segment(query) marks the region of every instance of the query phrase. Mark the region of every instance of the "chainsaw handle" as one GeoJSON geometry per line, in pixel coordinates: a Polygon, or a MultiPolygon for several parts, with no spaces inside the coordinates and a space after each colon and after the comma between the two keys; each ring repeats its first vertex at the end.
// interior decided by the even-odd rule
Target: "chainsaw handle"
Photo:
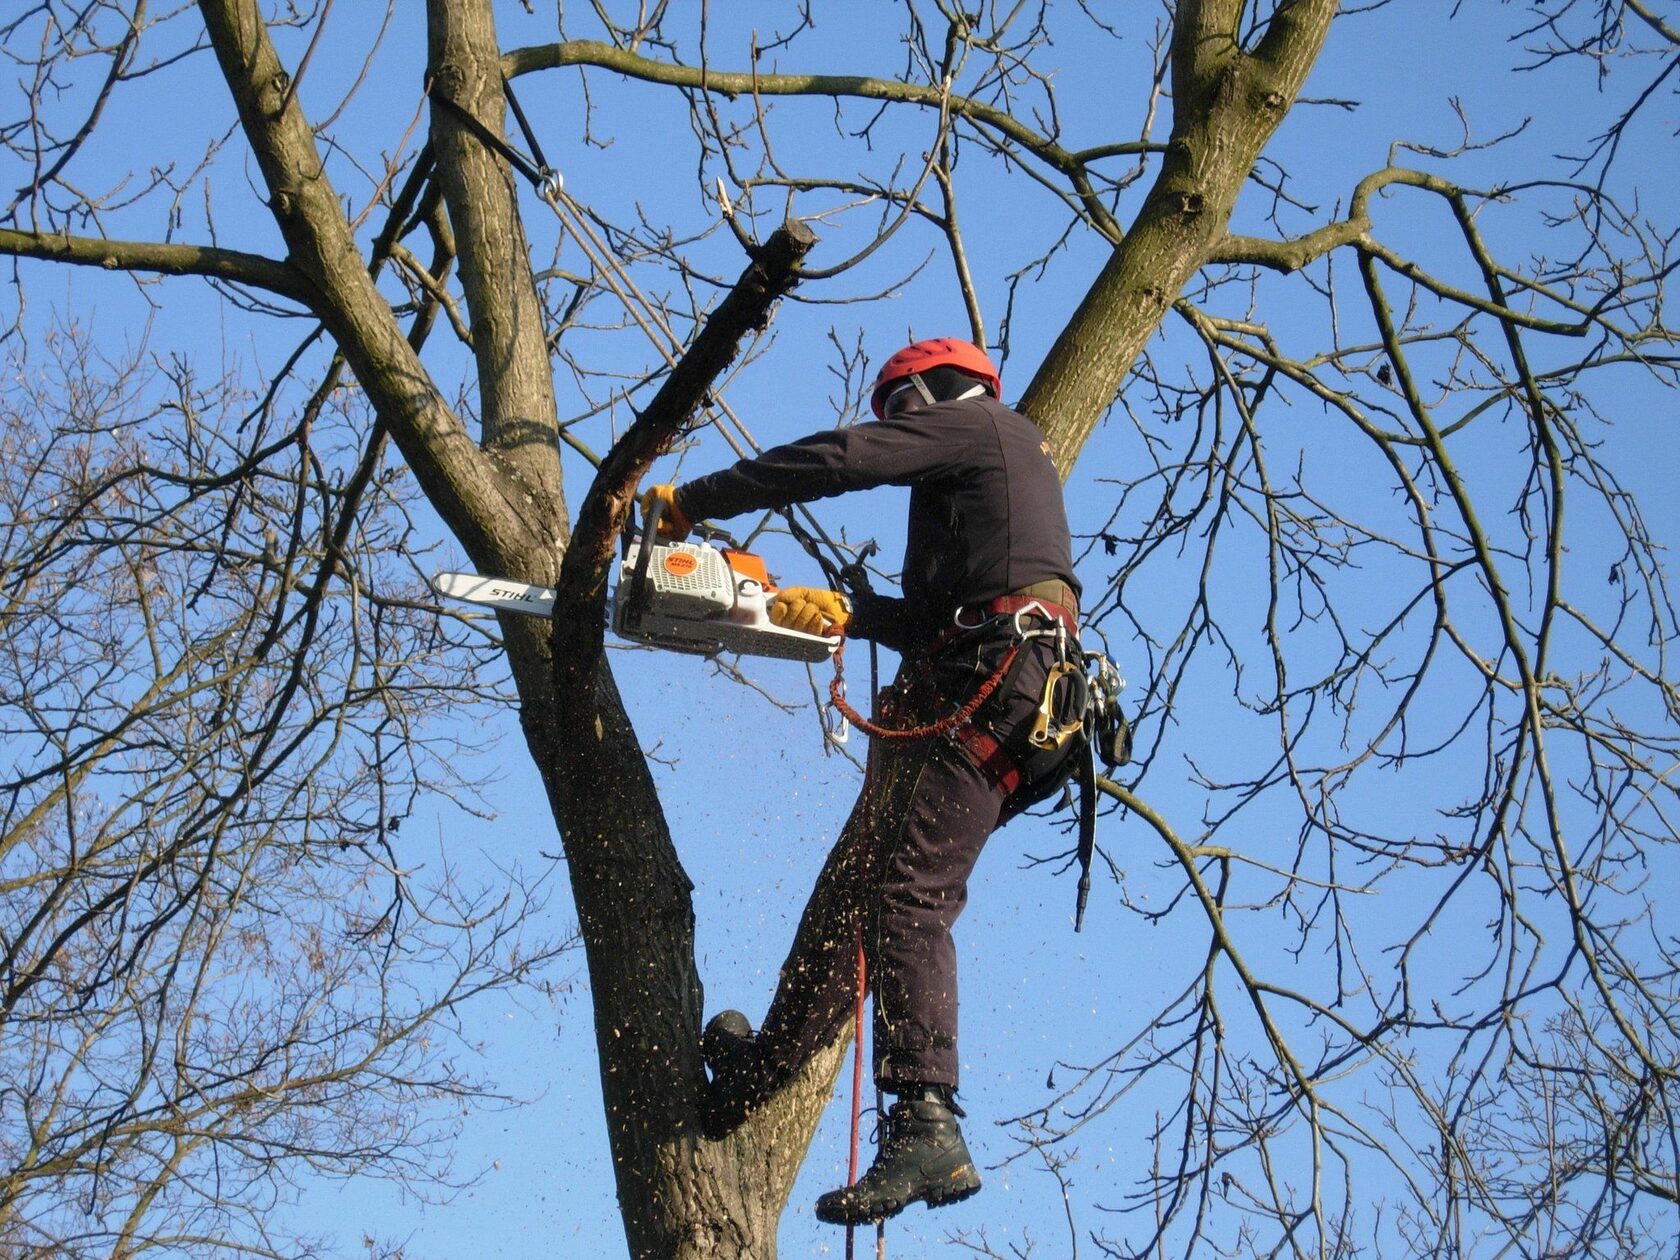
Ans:
{"type": "Polygon", "coordinates": [[[656,497],[647,508],[641,533],[641,540],[633,573],[627,619],[631,625],[638,625],[649,604],[648,583],[648,574],[652,553],[652,548],[658,537],[658,527],[664,516],[666,504],[656,497]]]}

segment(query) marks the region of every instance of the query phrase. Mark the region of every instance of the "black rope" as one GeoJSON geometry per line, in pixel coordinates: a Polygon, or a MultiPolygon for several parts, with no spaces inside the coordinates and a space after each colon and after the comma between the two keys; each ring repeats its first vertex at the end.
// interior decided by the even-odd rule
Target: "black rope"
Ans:
{"type": "MultiPolygon", "coordinates": [[[[449,110],[479,141],[500,156],[529,181],[540,196],[559,191],[559,173],[547,164],[539,141],[505,74],[502,78],[503,94],[531,153],[527,157],[428,79],[427,93],[449,110]]],[[[803,510],[811,529],[801,527],[791,508],[779,510],[792,535],[816,561],[833,588],[854,595],[869,586],[862,562],[876,549],[873,542],[867,543],[849,564],[842,549],[829,537],[808,509],[803,510]]]]}
{"type": "Polygon", "coordinates": [[[457,102],[429,79],[427,85],[428,94],[447,109],[484,145],[500,156],[529,181],[540,194],[558,174],[546,165],[527,121],[511,94],[511,87],[503,77],[504,90],[525,135],[535,152],[534,159],[514,148],[494,132],[475,115],[457,102]]]}

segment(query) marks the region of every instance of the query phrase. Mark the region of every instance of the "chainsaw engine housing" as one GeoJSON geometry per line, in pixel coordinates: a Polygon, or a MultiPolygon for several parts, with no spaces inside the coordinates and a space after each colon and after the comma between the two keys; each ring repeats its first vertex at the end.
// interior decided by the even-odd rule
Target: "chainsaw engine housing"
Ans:
{"type": "Polygon", "coordinates": [[[622,558],[613,604],[612,627],[621,637],[670,650],[711,656],[721,651],[814,662],[829,658],[838,642],[834,637],[801,633],[772,624],[767,607],[775,592],[761,559],[752,553],[720,549],[704,542],[650,541],[644,537],[629,543],[622,558]]]}

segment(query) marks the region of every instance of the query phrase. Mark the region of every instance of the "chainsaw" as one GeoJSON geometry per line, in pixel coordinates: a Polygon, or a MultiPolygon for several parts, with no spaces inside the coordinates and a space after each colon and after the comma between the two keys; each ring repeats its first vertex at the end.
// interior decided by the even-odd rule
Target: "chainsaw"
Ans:
{"type": "MultiPolygon", "coordinates": [[[[830,658],[839,640],[835,637],[805,633],[773,624],[767,610],[777,591],[759,555],[732,547],[719,547],[704,541],[680,542],[660,540],[657,531],[662,505],[654,505],[639,536],[627,530],[612,598],[611,627],[621,638],[673,651],[708,656],[724,652],[814,662],[830,658]]],[[[549,617],[556,597],[553,588],[501,578],[449,572],[438,574],[431,583],[439,595],[487,607],[539,617],[549,617]]]]}

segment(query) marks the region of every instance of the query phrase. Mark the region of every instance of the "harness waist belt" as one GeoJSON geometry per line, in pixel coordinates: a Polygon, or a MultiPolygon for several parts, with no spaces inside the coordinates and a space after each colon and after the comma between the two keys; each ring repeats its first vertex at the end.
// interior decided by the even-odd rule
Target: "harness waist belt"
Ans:
{"type": "Polygon", "coordinates": [[[1077,616],[1078,610],[1078,600],[1071,586],[1061,579],[1051,579],[1026,586],[1010,593],[1010,595],[1041,599],[1055,604],[1077,616]]]}
{"type": "Polygon", "coordinates": [[[1012,615],[1026,610],[1040,610],[1064,628],[1069,635],[1077,639],[1079,632],[1077,605],[1071,599],[1072,592],[1064,582],[1046,582],[1025,590],[998,597],[973,607],[978,611],[990,616],[1012,615]],[[1051,592],[1037,594],[1037,587],[1053,588],[1051,592]]]}

